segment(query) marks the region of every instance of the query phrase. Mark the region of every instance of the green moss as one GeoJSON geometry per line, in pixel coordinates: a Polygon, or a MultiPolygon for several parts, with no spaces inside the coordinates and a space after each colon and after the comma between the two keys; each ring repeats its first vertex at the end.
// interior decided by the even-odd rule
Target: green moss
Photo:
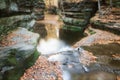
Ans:
{"type": "Polygon", "coordinates": [[[16,66],[18,62],[17,63],[16,55],[16,51],[17,53],[16,49],[12,49],[14,50],[11,50],[10,56],[7,58],[7,62],[11,65],[12,65],[16,66]]]}
{"type": "Polygon", "coordinates": [[[86,26],[88,23],[89,22],[83,19],[79,19],[66,17],[63,19],[63,22],[68,24],[80,26],[86,26]]]}
{"type": "Polygon", "coordinates": [[[87,31],[91,34],[90,35],[97,33],[96,32],[90,29],[87,31]]]}
{"type": "Polygon", "coordinates": [[[37,50],[35,50],[34,54],[31,55],[30,57],[25,60],[25,63],[24,63],[25,65],[24,65],[26,68],[31,67],[32,65],[34,65],[35,62],[39,56],[40,54],[39,53],[37,50]],[[27,63],[27,64],[26,64],[27,63]]]}
{"type": "Polygon", "coordinates": [[[31,15],[21,15],[19,16],[14,16],[2,18],[0,20],[0,42],[2,40],[2,36],[6,36],[7,34],[8,33],[13,30],[16,29],[16,28],[22,26],[20,24],[24,23],[22,22],[26,23],[26,25],[24,26],[23,24],[22,27],[27,27],[25,26],[27,25],[27,21],[30,21],[32,19],[31,15]]]}
{"type": "Polygon", "coordinates": [[[82,33],[84,31],[84,27],[78,26],[66,25],[65,26],[64,24],[63,29],[75,31],[78,31],[82,33]]]}
{"type": "MultiPolygon", "coordinates": [[[[39,56],[40,55],[36,49],[35,52],[28,58],[22,63],[17,64],[14,69],[10,70],[5,72],[3,76],[3,80],[19,80],[19,78],[23,75],[25,70],[33,65],[39,56]]],[[[16,64],[16,60],[12,57],[13,58],[10,57],[10,59],[8,59],[9,62],[13,64],[16,64]]],[[[11,55],[13,56],[15,54],[11,55]]]]}
{"type": "Polygon", "coordinates": [[[5,36],[10,32],[15,29],[17,28],[14,26],[6,26],[0,25],[0,42],[3,38],[3,36],[5,36]]]}

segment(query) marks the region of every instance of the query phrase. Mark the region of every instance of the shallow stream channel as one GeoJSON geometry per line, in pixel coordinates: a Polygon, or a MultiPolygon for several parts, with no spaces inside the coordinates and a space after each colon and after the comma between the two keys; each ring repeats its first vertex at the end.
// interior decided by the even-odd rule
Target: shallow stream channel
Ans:
{"type": "MultiPolygon", "coordinates": [[[[60,23],[59,20],[58,16],[52,15],[46,15],[46,16],[44,21],[37,21],[35,26],[34,29],[35,32],[40,34],[41,38],[37,47],[38,52],[47,57],[49,61],[57,61],[61,63],[61,67],[63,75],[63,80],[116,80],[116,76],[119,75],[120,75],[120,59],[119,57],[115,58],[113,54],[117,54],[116,55],[120,54],[120,44],[115,43],[111,44],[103,45],[97,45],[89,47],[87,46],[83,46],[75,48],[72,47],[76,42],[81,40],[84,36],[85,37],[80,31],[76,31],[67,29],[63,29],[61,21],[60,23]],[[83,58],[82,54],[86,51],[84,50],[86,50],[92,53],[97,57],[97,59],[95,63],[92,63],[88,65],[85,65],[81,63],[80,58],[83,58]]],[[[89,60],[89,57],[87,57],[88,59],[86,60],[89,60]]],[[[90,58],[91,60],[91,57],[90,58]]]]}

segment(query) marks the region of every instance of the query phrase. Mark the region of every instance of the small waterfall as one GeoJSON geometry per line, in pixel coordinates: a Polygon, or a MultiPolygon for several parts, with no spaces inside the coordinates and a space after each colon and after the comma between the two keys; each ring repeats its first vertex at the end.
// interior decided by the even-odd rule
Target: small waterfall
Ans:
{"type": "Polygon", "coordinates": [[[59,28],[58,27],[54,27],[56,28],[56,33],[58,39],[59,37],[59,28]]]}
{"type": "Polygon", "coordinates": [[[72,48],[66,44],[61,40],[53,38],[51,38],[47,40],[43,39],[41,39],[39,44],[37,48],[38,51],[42,53],[40,54],[50,54],[59,52],[64,51],[72,50],[72,48]]]}
{"type": "Polygon", "coordinates": [[[37,47],[38,52],[39,52],[43,55],[47,56],[48,61],[57,61],[61,63],[62,74],[63,80],[73,80],[72,77],[75,72],[75,74],[83,72],[87,72],[88,70],[86,66],[81,66],[83,65],[79,63],[79,58],[80,52],[81,52],[85,51],[81,48],[72,48],[71,45],[78,40],[81,36],[79,32],[75,32],[70,30],[67,30],[61,27],[63,26],[59,25],[58,25],[57,21],[52,20],[50,20],[54,18],[52,17],[51,16],[49,21],[49,17],[48,19],[47,17],[45,23],[47,23],[45,27],[45,29],[47,33],[45,37],[41,39],[37,47]]]}

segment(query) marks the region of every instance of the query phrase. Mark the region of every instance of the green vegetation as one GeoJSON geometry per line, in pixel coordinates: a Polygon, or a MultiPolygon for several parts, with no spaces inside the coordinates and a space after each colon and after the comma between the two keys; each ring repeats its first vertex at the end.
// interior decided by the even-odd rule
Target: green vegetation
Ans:
{"type": "Polygon", "coordinates": [[[1,41],[3,37],[7,35],[8,33],[14,29],[15,29],[15,26],[6,26],[0,25],[0,41],[1,41]]]}
{"type": "Polygon", "coordinates": [[[64,24],[63,29],[75,31],[78,31],[82,33],[84,29],[84,27],[78,26],[66,25],[65,26],[64,24]]]}
{"type": "Polygon", "coordinates": [[[35,54],[33,54],[28,58],[26,59],[24,63],[26,68],[28,68],[32,66],[35,62],[39,56],[40,54],[36,49],[34,53],[35,54]],[[27,62],[27,66],[26,64],[27,62]]]}
{"type": "Polygon", "coordinates": [[[90,29],[88,29],[88,31],[90,34],[91,35],[96,33],[96,32],[90,29]]]}
{"type": "Polygon", "coordinates": [[[12,49],[10,55],[9,57],[8,55],[7,62],[11,65],[15,65],[13,66],[17,65],[18,61],[17,63],[16,54],[17,50],[16,49],[12,49]]]}
{"type": "Polygon", "coordinates": [[[3,77],[3,80],[19,80],[19,79],[23,74],[25,70],[30,67],[34,64],[38,57],[39,57],[39,55],[40,55],[37,50],[28,58],[23,63],[19,63],[19,65],[17,64],[18,62],[16,61],[16,57],[15,58],[16,50],[12,50],[11,55],[8,60],[8,62],[15,65],[13,69],[9,70],[9,71],[5,72],[5,76],[3,77]],[[16,65],[15,64],[16,64],[16,65]]]}

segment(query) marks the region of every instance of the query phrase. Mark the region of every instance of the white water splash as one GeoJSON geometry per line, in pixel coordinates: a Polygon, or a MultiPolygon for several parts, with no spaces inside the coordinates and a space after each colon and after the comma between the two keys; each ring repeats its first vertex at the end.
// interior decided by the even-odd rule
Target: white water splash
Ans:
{"type": "Polygon", "coordinates": [[[59,28],[58,27],[54,28],[56,29],[56,33],[58,39],[59,37],[59,28]]]}
{"type": "Polygon", "coordinates": [[[37,47],[37,49],[40,53],[41,51],[41,54],[46,54],[44,55],[49,54],[60,52],[63,51],[72,50],[72,48],[64,43],[63,41],[56,39],[52,38],[47,40],[42,39],[37,47]]]}

